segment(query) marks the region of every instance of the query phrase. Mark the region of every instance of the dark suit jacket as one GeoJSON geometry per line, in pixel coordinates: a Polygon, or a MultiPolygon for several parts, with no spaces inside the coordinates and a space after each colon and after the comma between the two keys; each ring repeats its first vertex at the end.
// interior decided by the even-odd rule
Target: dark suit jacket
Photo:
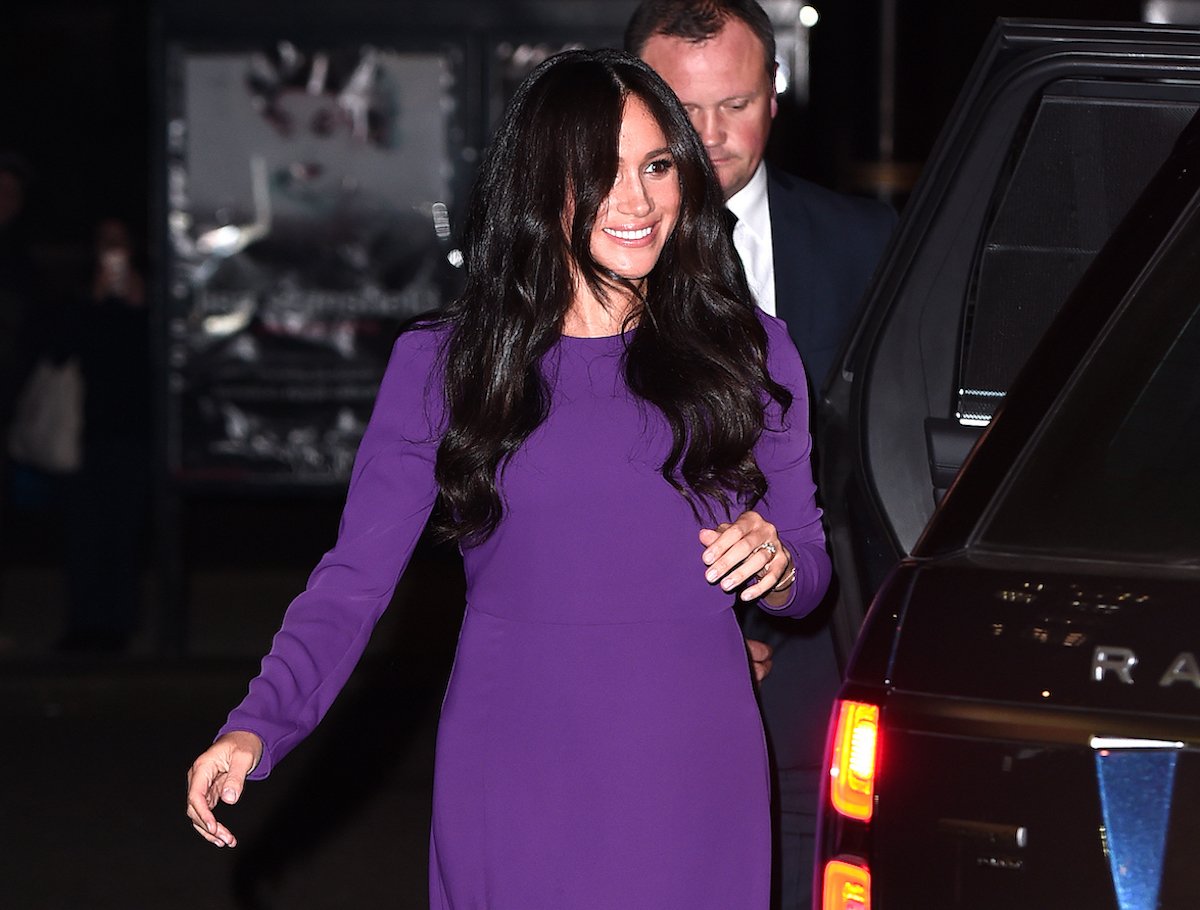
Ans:
{"type": "Polygon", "coordinates": [[[841,194],[768,166],[767,173],[775,275],[776,315],[786,322],[808,373],[810,387],[818,392],[826,381],[838,351],[856,321],[864,293],[897,218],[892,208],[878,201],[841,194]]]}
{"type": "MultiPolygon", "coordinates": [[[[786,322],[808,374],[811,403],[816,404],[839,351],[855,323],[865,291],[896,220],[895,211],[878,201],[840,194],[768,166],[768,189],[775,274],[776,314],[786,322]]],[[[759,690],[775,762],[779,768],[816,768],[821,762],[829,710],[841,679],[825,607],[801,621],[766,616],[760,609],[748,610],[743,627],[748,637],[766,641],[775,649],[772,671],[759,690]]],[[[820,457],[820,440],[814,442],[816,457],[820,457]]]]}

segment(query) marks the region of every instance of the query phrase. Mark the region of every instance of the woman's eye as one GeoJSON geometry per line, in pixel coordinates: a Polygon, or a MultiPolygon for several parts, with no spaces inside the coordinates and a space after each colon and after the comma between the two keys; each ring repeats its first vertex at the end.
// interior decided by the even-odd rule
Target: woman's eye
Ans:
{"type": "Polygon", "coordinates": [[[668,173],[673,169],[674,165],[673,161],[667,157],[661,159],[657,159],[648,164],[646,169],[648,173],[659,175],[668,173]]]}

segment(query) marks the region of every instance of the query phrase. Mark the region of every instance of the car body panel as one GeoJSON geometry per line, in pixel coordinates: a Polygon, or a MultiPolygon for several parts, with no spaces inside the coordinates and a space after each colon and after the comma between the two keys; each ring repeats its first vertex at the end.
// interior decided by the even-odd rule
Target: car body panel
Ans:
{"type": "MultiPolygon", "coordinates": [[[[845,818],[822,796],[817,868],[833,857],[870,868],[872,908],[1105,908],[1135,910],[1200,906],[1200,812],[1200,462],[1200,186],[1200,34],[1189,31],[1020,25],[1009,49],[1002,28],[985,57],[1009,80],[991,90],[979,70],[951,127],[987,134],[990,107],[1023,72],[1037,88],[1000,116],[1013,128],[999,158],[944,142],[940,161],[952,174],[929,173],[925,198],[902,223],[840,377],[829,387],[839,454],[821,461],[833,479],[834,559],[848,593],[876,592],[848,663],[841,697],[880,706],[871,818],[845,818]],[[1086,206],[1047,226],[1044,206],[1005,207],[1034,142],[1012,143],[1064,98],[1087,97],[1085,109],[1105,117],[1134,97],[1160,117],[1148,152],[1120,178],[1116,209],[1096,218],[1090,244],[1065,244],[1054,239],[1095,212],[1086,206]],[[1015,352],[980,438],[939,504],[934,493],[924,421],[962,418],[961,374],[981,333],[989,342],[1004,326],[979,314],[981,264],[1005,244],[990,242],[1006,217],[1032,241],[1024,272],[1036,272],[1042,253],[1071,253],[1070,290],[1060,274],[1036,288],[1040,309],[1010,339],[1015,352]],[[972,156],[1006,164],[995,174],[976,173],[985,213],[956,169],[972,156]],[[919,276],[967,285],[931,302],[919,276]],[[922,209],[940,185],[942,209],[922,209]],[[1070,75],[1044,78],[1067,60],[1070,75]],[[1104,69],[1111,84],[1088,81],[1104,69]]],[[[1002,282],[994,295],[1021,313],[1024,285],[1002,282]]],[[[1058,163],[1087,159],[1072,153],[1087,132],[1067,131],[1058,163]]],[[[1083,180],[1049,169],[1047,185],[1083,180]]]]}

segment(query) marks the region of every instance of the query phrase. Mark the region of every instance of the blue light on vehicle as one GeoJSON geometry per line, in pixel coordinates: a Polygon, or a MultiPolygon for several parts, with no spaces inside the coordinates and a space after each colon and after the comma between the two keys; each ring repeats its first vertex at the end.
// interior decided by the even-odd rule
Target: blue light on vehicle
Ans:
{"type": "Polygon", "coordinates": [[[1156,750],[1138,750],[1122,751],[1098,750],[1095,757],[1106,837],[1106,850],[1120,910],[1155,910],[1160,889],[1177,756],[1176,751],[1156,750]]]}

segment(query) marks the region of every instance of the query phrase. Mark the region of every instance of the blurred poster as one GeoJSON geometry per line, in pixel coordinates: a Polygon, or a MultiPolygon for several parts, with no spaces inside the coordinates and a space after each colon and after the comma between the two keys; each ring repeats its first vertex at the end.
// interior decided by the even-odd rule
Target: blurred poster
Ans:
{"type": "Polygon", "coordinates": [[[450,256],[455,100],[454,62],[449,53],[401,52],[370,46],[303,48],[283,41],[272,47],[246,52],[176,52],[168,115],[168,293],[169,449],[174,477],[187,481],[323,484],[346,479],[398,327],[413,315],[440,308],[454,279],[450,256]]]}

